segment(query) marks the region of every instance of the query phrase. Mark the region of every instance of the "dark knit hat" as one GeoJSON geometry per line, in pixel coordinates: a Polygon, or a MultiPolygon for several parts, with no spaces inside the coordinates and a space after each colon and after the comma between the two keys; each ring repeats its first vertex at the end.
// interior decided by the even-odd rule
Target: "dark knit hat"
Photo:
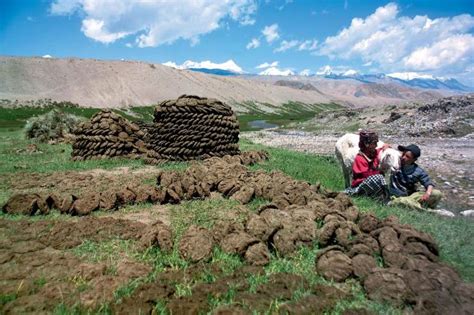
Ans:
{"type": "Polygon", "coordinates": [[[415,159],[417,159],[421,154],[421,150],[418,146],[414,144],[411,144],[407,146],[398,146],[398,150],[403,151],[401,152],[409,151],[413,153],[415,159]]]}
{"type": "Polygon", "coordinates": [[[377,143],[378,141],[378,136],[376,132],[371,130],[363,130],[359,132],[360,140],[360,142],[366,145],[373,143],[377,143]]]}

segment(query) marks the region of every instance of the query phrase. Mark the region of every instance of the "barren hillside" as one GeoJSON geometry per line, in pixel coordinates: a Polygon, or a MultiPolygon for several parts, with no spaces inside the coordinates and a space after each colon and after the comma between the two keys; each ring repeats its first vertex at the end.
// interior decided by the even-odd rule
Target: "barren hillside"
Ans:
{"type": "Polygon", "coordinates": [[[357,106],[400,103],[412,100],[423,100],[439,97],[434,93],[428,93],[413,89],[404,88],[401,94],[400,87],[386,86],[371,86],[361,85],[354,82],[311,81],[315,89],[297,89],[293,87],[276,85],[271,81],[254,80],[247,77],[226,77],[175,69],[158,64],[130,61],[104,61],[92,59],[57,59],[10,57],[0,57],[0,99],[34,100],[48,98],[58,101],[68,101],[89,107],[115,107],[149,105],[184,94],[192,94],[220,99],[229,103],[235,110],[246,111],[238,104],[245,101],[253,101],[278,105],[291,101],[297,101],[305,103],[324,103],[335,102],[352,106],[357,106]]]}
{"type": "Polygon", "coordinates": [[[419,101],[423,102],[435,100],[444,96],[438,91],[422,89],[417,89],[391,83],[384,84],[376,83],[364,83],[353,79],[339,80],[317,77],[306,77],[296,76],[292,77],[270,76],[255,76],[248,78],[255,81],[270,83],[281,86],[286,86],[302,90],[317,90],[331,98],[336,100],[341,104],[347,105],[353,107],[359,107],[405,103],[411,101],[419,101]]]}

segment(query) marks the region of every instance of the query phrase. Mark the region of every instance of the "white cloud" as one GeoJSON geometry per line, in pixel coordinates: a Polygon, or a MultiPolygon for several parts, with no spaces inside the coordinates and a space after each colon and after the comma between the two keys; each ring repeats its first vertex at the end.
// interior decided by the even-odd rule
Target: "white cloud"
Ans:
{"type": "Polygon", "coordinates": [[[380,71],[388,72],[405,71],[429,71],[433,74],[440,75],[465,71],[474,61],[474,36],[469,32],[474,26],[474,17],[467,14],[446,18],[431,19],[427,16],[417,16],[413,17],[399,16],[399,9],[396,3],[391,3],[379,8],[372,14],[364,18],[354,18],[349,27],[343,29],[337,35],[326,38],[317,51],[317,55],[325,55],[331,58],[352,59],[361,59],[364,64],[377,66],[380,71]]]}
{"type": "Polygon", "coordinates": [[[404,64],[410,69],[419,70],[435,70],[444,67],[451,66],[466,58],[470,59],[474,62],[474,37],[470,34],[466,34],[462,35],[455,35],[438,42],[429,47],[425,47],[419,48],[414,51],[408,56],[403,59],[404,64]]]}
{"type": "Polygon", "coordinates": [[[132,1],[110,0],[54,0],[50,8],[51,13],[55,15],[69,15],[78,13],[79,17],[83,17],[81,30],[88,38],[104,43],[111,43],[121,38],[134,35],[137,47],[154,47],[181,39],[190,40],[192,45],[199,42],[199,36],[213,31],[219,28],[227,18],[238,22],[243,25],[252,25],[255,21],[253,17],[257,9],[257,0],[235,0],[221,1],[205,0],[197,1],[193,0],[169,1],[132,1]]]}
{"type": "Polygon", "coordinates": [[[296,46],[300,44],[301,43],[297,40],[293,40],[289,41],[283,40],[280,44],[280,46],[273,51],[276,52],[283,52],[296,46]]]}
{"type": "Polygon", "coordinates": [[[263,69],[271,67],[277,67],[279,63],[278,61],[273,61],[275,62],[269,63],[266,62],[259,65],[254,68],[258,69],[263,69]]]}
{"type": "Polygon", "coordinates": [[[81,30],[86,36],[95,40],[106,44],[111,43],[130,34],[129,32],[121,32],[111,33],[107,31],[104,27],[105,22],[101,20],[91,19],[86,19],[82,21],[82,25],[81,30]]]}
{"type": "Polygon", "coordinates": [[[293,3],[293,0],[285,0],[285,3],[278,7],[276,8],[280,11],[281,11],[289,4],[293,3]]]}
{"type": "Polygon", "coordinates": [[[318,44],[318,40],[308,40],[302,41],[298,40],[294,40],[286,41],[288,40],[284,40],[280,42],[280,46],[273,51],[276,52],[283,52],[290,49],[297,47],[298,52],[299,51],[312,51],[316,50],[318,44]]]}
{"type": "Polygon", "coordinates": [[[435,78],[431,75],[422,74],[414,72],[395,72],[397,73],[393,73],[387,74],[387,76],[400,79],[403,80],[411,80],[419,78],[424,79],[433,79],[435,78]]]}
{"type": "Polygon", "coordinates": [[[308,51],[312,51],[316,49],[318,44],[318,41],[316,40],[305,40],[299,45],[298,50],[301,51],[307,50],[308,51]]]}
{"type": "Polygon", "coordinates": [[[260,41],[256,38],[254,38],[247,44],[246,49],[251,49],[258,48],[260,45],[260,41]]]}
{"type": "Polygon", "coordinates": [[[301,76],[310,76],[312,74],[310,69],[305,69],[299,72],[300,77],[301,76]]]}
{"type": "Polygon", "coordinates": [[[186,60],[183,64],[179,65],[174,62],[170,61],[163,63],[163,65],[179,69],[203,68],[210,69],[215,69],[226,70],[238,73],[242,73],[244,72],[241,67],[236,64],[233,60],[229,60],[225,62],[221,63],[215,63],[209,60],[200,62],[196,62],[191,60],[186,60]]]}
{"type": "Polygon", "coordinates": [[[53,58],[51,55],[47,54],[45,55],[43,55],[42,58],[49,59],[53,58]]]}
{"type": "Polygon", "coordinates": [[[289,76],[294,75],[294,72],[289,69],[283,70],[276,67],[270,67],[259,73],[259,75],[263,75],[282,76],[289,76]]]}
{"type": "Polygon", "coordinates": [[[262,29],[262,33],[265,37],[267,42],[270,43],[276,40],[280,37],[278,31],[278,26],[277,24],[273,24],[269,26],[265,26],[263,30],[262,29]]]}
{"type": "Polygon", "coordinates": [[[59,1],[54,1],[51,5],[50,9],[51,13],[58,15],[68,15],[73,13],[80,8],[82,0],[57,0],[59,1]]]}
{"type": "Polygon", "coordinates": [[[166,62],[161,64],[163,65],[177,69],[184,69],[183,67],[178,65],[175,62],[169,61],[166,62]]]}

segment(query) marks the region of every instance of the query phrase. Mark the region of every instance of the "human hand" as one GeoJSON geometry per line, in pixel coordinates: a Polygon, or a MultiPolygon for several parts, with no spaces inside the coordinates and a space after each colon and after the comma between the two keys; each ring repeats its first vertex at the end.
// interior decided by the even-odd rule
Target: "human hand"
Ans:
{"type": "Polygon", "coordinates": [[[420,198],[420,202],[425,202],[429,199],[430,195],[428,192],[426,193],[420,198]]]}

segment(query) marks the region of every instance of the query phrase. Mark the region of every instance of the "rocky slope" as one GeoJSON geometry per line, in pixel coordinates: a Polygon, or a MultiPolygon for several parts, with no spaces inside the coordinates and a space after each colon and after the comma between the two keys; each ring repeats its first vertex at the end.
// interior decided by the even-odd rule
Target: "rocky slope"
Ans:
{"type": "Polygon", "coordinates": [[[317,131],[321,133],[341,135],[349,131],[353,132],[360,128],[368,128],[376,130],[384,135],[418,137],[470,137],[474,132],[474,94],[466,94],[466,95],[446,97],[434,101],[417,103],[418,102],[409,103],[397,106],[393,105],[380,106],[375,108],[368,106],[364,108],[337,110],[337,111],[321,113],[309,121],[292,126],[292,128],[317,131]]]}
{"type": "Polygon", "coordinates": [[[350,78],[342,80],[330,78],[293,76],[295,77],[267,76],[253,76],[248,78],[255,81],[271,83],[281,86],[285,86],[300,90],[317,90],[337,100],[339,104],[344,104],[353,107],[359,108],[369,106],[375,106],[387,104],[400,104],[412,101],[420,101],[425,102],[435,100],[447,95],[442,94],[441,91],[426,89],[411,88],[401,84],[397,84],[391,81],[384,83],[368,82],[364,82],[350,78]]]}

